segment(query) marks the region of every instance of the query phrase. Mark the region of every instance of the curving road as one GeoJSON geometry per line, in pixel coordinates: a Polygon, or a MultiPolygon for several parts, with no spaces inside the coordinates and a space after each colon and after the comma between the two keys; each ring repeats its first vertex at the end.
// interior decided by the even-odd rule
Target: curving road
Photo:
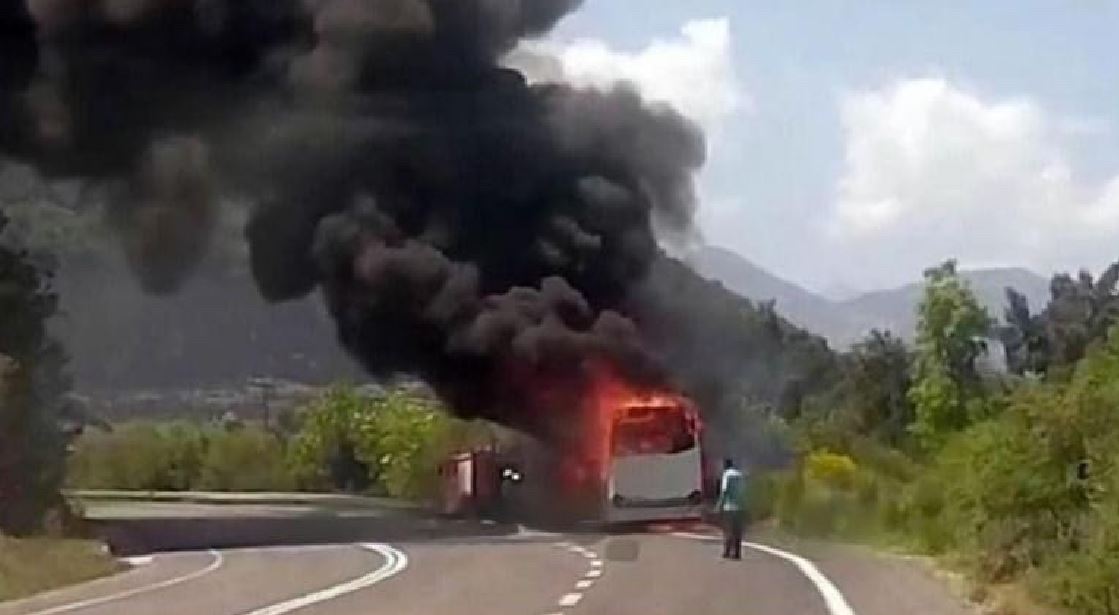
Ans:
{"type": "Polygon", "coordinates": [[[279,615],[292,612],[308,615],[829,615],[962,615],[968,611],[955,604],[931,577],[892,561],[821,551],[810,561],[788,551],[751,543],[740,563],[719,559],[720,546],[710,535],[671,532],[618,535],[546,533],[495,527],[395,519],[279,514],[245,520],[224,516],[199,527],[199,519],[150,519],[127,528],[140,542],[178,549],[198,546],[183,542],[190,532],[217,549],[167,552],[132,559],[133,569],[112,578],[0,606],[0,615],[279,615]],[[337,541],[339,529],[354,535],[353,542],[337,541]],[[272,545],[246,547],[238,542],[268,543],[272,545]]]}

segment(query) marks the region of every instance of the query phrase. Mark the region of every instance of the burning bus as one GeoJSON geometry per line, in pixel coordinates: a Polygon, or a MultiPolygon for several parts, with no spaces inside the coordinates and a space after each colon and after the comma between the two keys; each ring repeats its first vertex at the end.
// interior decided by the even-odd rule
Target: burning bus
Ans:
{"type": "Polygon", "coordinates": [[[579,405],[576,430],[567,441],[540,441],[525,434],[496,454],[460,453],[447,460],[440,472],[443,479],[443,508],[446,513],[501,509],[507,514],[539,520],[617,523],[700,519],[713,488],[710,469],[704,449],[702,424],[695,403],[680,394],[664,391],[645,391],[603,371],[574,403],[579,405]]]}
{"type": "Polygon", "coordinates": [[[701,517],[709,484],[706,458],[702,445],[701,423],[691,402],[681,397],[661,396],[647,399],[635,399],[615,409],[611,425],[610,452],[603,489],[602,520],[610,523],[642,521],[697,519],[701,517]]]}
{"type": "Polygon", "coordinates": [[[585,441],[589,446],[579,455],[589,470],[584,490],[594,501],[591,510],[595,519],[608,523],[696,519],[701,518],[706,498],[711,494],[709,469],[703,445],[703,430],[698,410],[692,401],[677,393],[661,390],[645,390],[607,372],[601,372],[587,401],[585,441]]]}

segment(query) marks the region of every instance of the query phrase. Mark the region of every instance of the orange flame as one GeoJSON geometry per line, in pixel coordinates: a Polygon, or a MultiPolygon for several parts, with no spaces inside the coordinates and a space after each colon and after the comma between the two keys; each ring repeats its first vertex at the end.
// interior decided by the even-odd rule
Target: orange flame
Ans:
{"type": "Polygon", "coordinates": [[[593,477],[601,482],[606,479],[615,449],[618,426],[641,424],[647,433],[670,440],[678,435],[673,430],[685,429],[693,436],[699,435],[700,421],[695,405],[687,398],[675,392],[662,389],[645,389],[626,381],[608,366],[600,366],[593,370],[592,382],[585,400],[582,445],[579,455],[593,477]]]}

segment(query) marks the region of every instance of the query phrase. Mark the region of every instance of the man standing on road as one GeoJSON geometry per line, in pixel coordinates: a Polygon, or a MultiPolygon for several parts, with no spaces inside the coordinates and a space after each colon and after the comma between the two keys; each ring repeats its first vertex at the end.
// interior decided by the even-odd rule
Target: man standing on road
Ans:
{"type": "Polygon", "coordinates": [[[745,478],[742,472],[735,467],[733,460],[727,458],[724,463],[724,470],[722,474],[718,499],[715,508],[716,513],[720,515],[723,524],[724,538],[724,545],[723,558],[741,560],[741,545],[743,537],[743,498],[745,486],[745,478]]]}

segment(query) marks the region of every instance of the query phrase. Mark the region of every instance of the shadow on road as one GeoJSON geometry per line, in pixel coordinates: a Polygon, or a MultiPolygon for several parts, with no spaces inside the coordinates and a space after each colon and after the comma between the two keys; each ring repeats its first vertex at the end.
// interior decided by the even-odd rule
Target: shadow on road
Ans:
{"type": "Polygon", "coordinates": [[[402,543],[452,539],[483,540],[508,536],[517,532],[516,526],[440,519],[416,515],[372,518],[360,517],[257,517],[239,515],[230,517],[213,516],[202,518],[174,517],[95,520],[90,522],[95,534],[107,543],[114,554],[122,557],[161,551],[174,551],[367,542],[385,542],[402,543]]]}

